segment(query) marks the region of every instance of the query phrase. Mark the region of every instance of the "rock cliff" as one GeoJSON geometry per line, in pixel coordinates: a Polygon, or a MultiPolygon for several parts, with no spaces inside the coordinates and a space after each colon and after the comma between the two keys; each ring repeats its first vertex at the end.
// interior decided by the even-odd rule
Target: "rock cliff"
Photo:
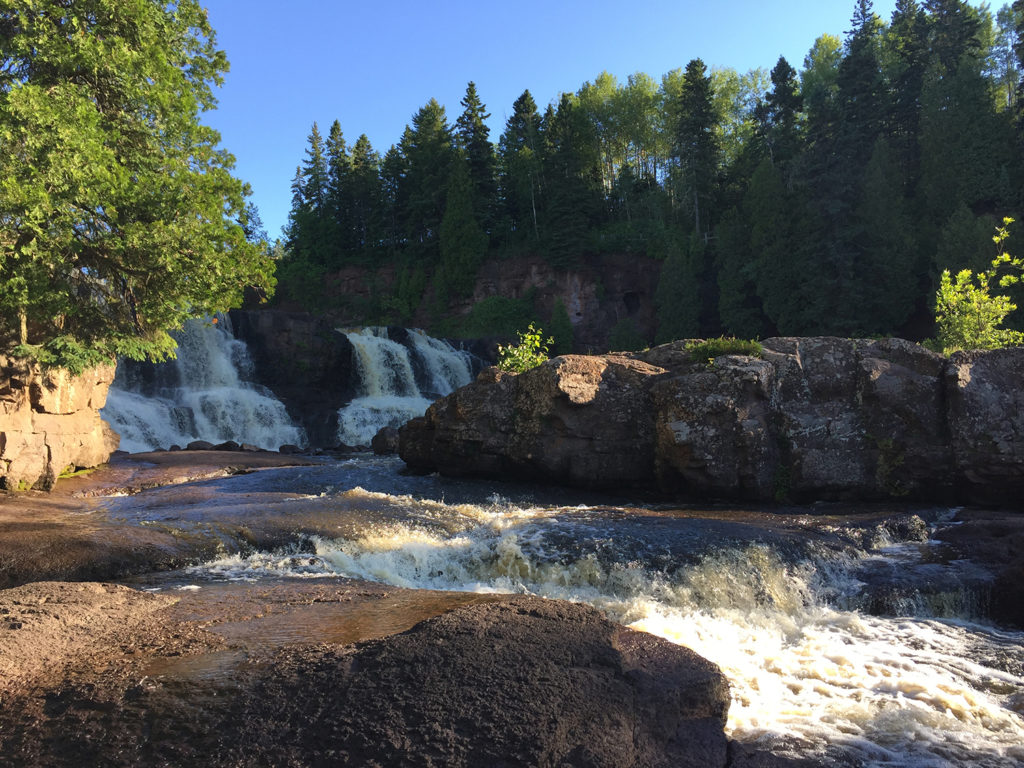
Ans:
{"type": "Polygon", "coordinates": [[[653,490],[679,497],[721,497],[754,500],[876,499],[897,498],[995,503],[1018,502],[1024,487],[1024,348],[954,354],[949,360],[903,339],[856,340],[826,337],[766,339],[763,357],[727,356],[694,361],[682,341],[638,353],[559,357],[519,376],[488,369],[472,384],[434,404],[424,417],[409,422],[400,432],[400,455],[414,469],[456,475],[513,476],[615,490],[653,490]]]}
{"type": "Polygon", "coordinates": [[[76,376],[64,370],[43,370],[24,361],[0,356],[0,488],[11,490],[34,488],[48,490],[65,470],[92,467],[104,463],[118,446],[119,438],[99,416],[98,410],[103,407],[115,372],[114,365],[96,367],[76,376]]]}

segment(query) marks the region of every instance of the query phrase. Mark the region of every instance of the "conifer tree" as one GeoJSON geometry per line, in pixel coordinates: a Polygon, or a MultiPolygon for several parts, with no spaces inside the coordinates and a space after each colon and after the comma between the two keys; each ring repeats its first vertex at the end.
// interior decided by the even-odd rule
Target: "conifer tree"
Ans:
{"type": "Polygon", "coordinates": [[[496,158],[494,147],[489,138],[489,129],[485,122],[490,116],[478,96],[474,82],[470,81],[467,86],[466,93],[460,103],[463,107],[463,111],[456,122],[456,141],[469,167],[469,176],[471,183],[474,213],[484,229],[489,231],[493,225],[497,193],[496,170],[496,158]]]}
{"type": "Polygon", "coordinates": [[[431,99],[413,116],[411,128],[403,136],[399,146],[406,162],[405,175],[401,182],[403,187],[405,231],[411,242],[425,244],[436,242],[445,208],[447,185],[454,157],[453,137],[443,107],[435,99],[431,99]]]}
{"type": "Polygon", "coordinates": [[[720,148],[716,130],[718,119],[715,113],[711,83],[706,66],[702,60],[694,59],[689,62],[684,75],[678,108],[679,113],[675,147],[675,152],[681,172],[684,204],[692,212],[694,233],[701,237],[711,229],[711,215],[719,167],[720,148]]]}
{"type": "Polygon", "coordinates": [[[348,182],[348,212],[354,247],[364,250],[379,246],[384,239],[383,226],[384,222],[383,211],[385,203],[381,181],[381,159],[372,146],[366,134],[361,134],[354,145],[350,156],[348,182]]]}
{"type": "Polygon", "coordinates": [[[541,120],[532,96],[527,89],[514,103],[512,115],[508,119],[499,143],[499,177],[500,193],[505,215],[512,231],[521,235],[528,232],[534,241],[539,240],[538,207],[542,193],[541,176],[541,120]]]}
{"type": "Polygon", "coordinates": [[[473,191],[468,166],[461,155],[453,165],[448,187],[446,207],[440,227],[440,237],[441,273],[443,285],[449,293],[459,297],[468,296],[472,291],[477,273],[485,255],[488,242],[487,235],[479,225],[473,209],[473,191]]]}
{"type": "Polygon", "coordinates": [[[325,146],[325,158],[327,166],[327,177],[324,219],[324,229],[330,239],[333,252],[349,253],[353,246],[353,236],[349,210],[350,206],[348,184],[350,161],[346,144],[339,121],[335,120],[331,126],[325,146]]]}

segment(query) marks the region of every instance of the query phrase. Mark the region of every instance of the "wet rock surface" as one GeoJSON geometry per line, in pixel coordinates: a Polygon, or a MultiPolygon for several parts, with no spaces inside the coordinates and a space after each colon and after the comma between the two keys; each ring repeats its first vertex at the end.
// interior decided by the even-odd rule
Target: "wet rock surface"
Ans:
{"type": "Polygon", "coordinates": [[[899,339],[777,338],[765,340],[763,359],[731,355],[709,360],[692,360],[683,341],[629,355],[563,356],[517,376],[488,369],[473,383],[438,402],[400,430],[400,455],[413,470],[463,475],[529,477],[584,487],[661,491],[677,498],[716,497],[762,501],[867,500],[897,499],[1013,504],[1024,490],[1024,409],[1018,384],[1024,374],[1024,348],[957,354],[948,360],[917,345],[899,339]]]}
{"type": "Polygon", "coordinates": [[[228,603],[224,598],[154,595],[105,584],[38,584],[0,593],[0,610],[28,619],[23,627],[0,634],[5,666],[0,668],[0,749],[10,766],[149,765],[405,765],[724,766],[727,744],[723,731],[728,704],[728,685],[718,668],[683,647],[612,624],[593,608],[535,598],[411,593],[338,580],[324,586],[235,587],[228,603]],[[299,626],[313,608],[336,619],[312,624],[324,634],[319,642],[306,633],[267,632],[269,618],[278,616],[299,626]],[[358,619],[403,594],[411,596],[388,608],[399,623],[384,627],[358,619]],[[38,647],[38,662],[29,664],[31,645],[38,647]],[[332,626],[348,628],[347,636],[331,634],[332,626]],[[405,631],[408,624],[439,613],[405,631]]]}

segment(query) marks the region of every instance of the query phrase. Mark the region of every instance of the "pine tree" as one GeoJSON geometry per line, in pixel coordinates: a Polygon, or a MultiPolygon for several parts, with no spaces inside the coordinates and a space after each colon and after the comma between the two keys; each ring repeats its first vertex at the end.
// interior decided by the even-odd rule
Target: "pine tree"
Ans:
{"type": "Polygon", "coordinates": [[[768,147],[770,158],[782,167],[787,167],[799,151],[800,145],[800,138],[798,130],[798,118],[802,108],[802,99],[796,77],[796,72],[784,57],[780,57],[771,73],[772,90],[765,97],[765,119],[767,124],[765,140],[768,147]]]}
{"type": "Polygon", "coordinates": [[[413,116],[411,129],[404,134],[399,146],[407,164],[403,185],[405,231],[411,242],[423,244],[436,243],[442,218],[444,214],[447,184],[455,157],[452,133],[448,125],[444,108],[435,99],[431,99],[413,116]]]}
{"type": "Polygon", "coordinates": [[[920,150],[919,141],[921,110],[921,98],[928,59],[927,34],[927,19],[924,11],[915,0],[897,0],[891,23],[883,38],[883,55],[892,93],[891,113],[889,120],[889,134],[892,139],[892,148],[908,193],[916,189],[920,171],[920,150]]]}
{"type": "Polygon", "coordinates": [[[487,232],[493,227],[497,194],[496,168],[497,164],[494,147],[489,138],[489,129],[485,122],[490,117],[477,94],[475,83],[470,81],[467,86],[466,93],[461,103],[463,111],[456,122],[456,140],[469,167],[469,176],[472,188],[473,208],[478,220],[487,232]]]}
{"type": "Polygon", "coordinates": [[[574,97],[564,94],[545,134],[549,147],[547,182],[548,203],[546,218],[548,258],[557,267],[568,267],[576,265],[587,246],[587,238],[599,213],[602,201],[600,151],[594,138],[595,128],[588,115],[574,97]]]}
{"type": "Polygon", "coordinates": [[[718,119],[715,111],[711,83],[703,60],[695,59],[689,62],[684,75],[678,108],[678,125],[676,134],[675,153],[682,177],[683,199],[692,212],[694,233],[702,238],[710,230],[712,223],[711,214],[719,169],[720,148],[716,130],[718,119]]]}
{"type": "Polygon", "coordinates": [[[325,156],[327,167],[327,176],[324,227],[332,243],[332,249],[346,254],[352,250],[354,243],[349,209],[350,205],[348,188],[350,163],[347,147],[339,121],[335,120],[331,126],[325,146],[325,156]]]}
{"type": "Polygon", "coordinates": [[[499,143],[499,177],[500,195],[508,225],[512,232],[522,235],[526,233],[536,242],[540,236],[537,211],[543,190],[541,182],[541,120],[532,96],[527,89],[514,103],[512,115],[508,119],[499,143]]]}
{"type": "Polygon", "coordinates": [[[361,134],[353,147],[350,159],[348,181],[348,212],[354,247],[364,250],[380,246],[384,239],[384,198],[381,180],[381,158],[373,148],[366,134],[361,134]]]}
{"type": "Polygon", "coordinates": [[[662,266],[655,298],[658,322],[656,337],[656,343],[664,343],[675,340],[699,337],[700,330],[702,262],[704,254],[704,243],[692,235],[681,247],[674,248],[662,266]]]}
{"type": "Polygon", "coordinates": [[[873,150],[861,186],[860,199],[854,213],[861,233],[857,246],[857,259],[854,272],[859,277],[850,287],[848,303],[852,320],[850,332],[865,335],[892,333],[908,320],[918,300],[923,298],[922,264],[916,259],[911,218],[907,213],[903,193],[904,186],[887,140],[880,137],[873,150]]]}

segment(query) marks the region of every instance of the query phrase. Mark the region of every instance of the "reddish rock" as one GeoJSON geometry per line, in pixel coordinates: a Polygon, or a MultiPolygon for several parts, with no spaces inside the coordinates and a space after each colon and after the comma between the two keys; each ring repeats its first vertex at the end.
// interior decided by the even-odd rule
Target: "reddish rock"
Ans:
{"type": "Polygon", "coordinates": [[[75,376],[64,370],[43,369],[24,361],[0,357],[0,488],[11,490],[30,488],[50,489],[64,470],[94,467],[105,462],[117,447],[119,438],[99,416],[98,410],[104,406],[115,369],[113,365],[99,366],[75,376]]]}
{"type": "Polygon", "coordinates": [[[648,488],[654,484],[677,497],[712,496],[757,500],[876,499],[894,498],[1012,503],[1024,492],[1024,349],[959,354],[948,360],[904,339],[860,340],[833,338],[773,338],[764,341],[763,359],[735,355],[692,361],[683,341],[633,355],[561,356],[519,376],[490,371],[468,386],[431,406],[425,417],[411,421],[400,432],[400,456],[415,469],[457,475],[514,476],[619,490],[648,488]]]}
{"type": "Polygon", "coordinates": [[[531,598],[466,607],[424,622],[405,633],[344,650],[323,650],[318,658],[282,659],[233,719],[242,728],[228,763],[237,764],[306,764],[414,766],[574,766],[706,768],[726,765],[727,741],[723,731],[729,704],[729,684],[717,666],[681,646],[616,625],[588,606],[531,598]]]}

